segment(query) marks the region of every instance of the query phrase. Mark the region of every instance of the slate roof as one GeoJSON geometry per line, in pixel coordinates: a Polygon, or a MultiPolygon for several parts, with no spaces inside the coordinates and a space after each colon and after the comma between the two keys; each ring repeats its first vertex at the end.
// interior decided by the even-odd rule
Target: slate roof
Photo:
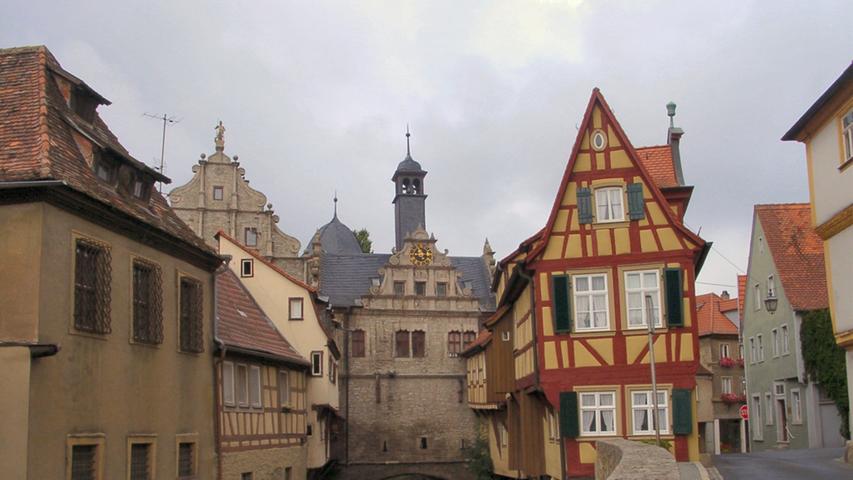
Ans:
{"type": "Polygon", "coordinates": [[[396,172],[404,172],[408,173],[413,172],[423,172],[422,166],[409,155],[408,154],[403,161],[399,163],[397,167],[396,172]]]}
{"type": "MultiPolygon", "coordinates": [[[[368,294],[371,284],[371,278],[379,277],[379,270],[385,266],[391,256],[390,254],[366,254],[362,253],[354,255],[337,255],[327,254],[321,255],[321,268],[322,276],[320,286],[321,294],[329,297],[329,303],[335,307],[355,306],[361,297],[368,294]]],[[[471,281],[473,295],[478,298],[483,309],[492,312],[495,308],[495,299],[490,289],[489,270],[481,257],[450,257],[451,264],[458,269],[461,281],[471,281]]]]}
{"type": "Polygon", "coordinates": [[[735,305],[737,301],[735,298],[728,301],[723,299],[715,293],[709,293],[696,296],[697,316],[700,336],[716,334],[738,334],[738,328],[723,312],[722,306],[724,302],[730,302],[734,299],[735,305]]]}
{"type": "Polygon", "coordinates": [[[318,229],[317,236],[318,234],[322,249],[325,253],[337,255],[343,255],[362,254],[361,246],[350,228],[341,222],[335,214],[331,221],[318,229]]]}
{"type": "Polygon", "coordinates": [[[310,363],[300,355],[281,334],[230,268],[216,275],[217,310],[216,315],[217,337],[228,347],[241,349],[244,353],[256,353],[264,357],[272,357],[279,360],[306,366],[310,363]]]}
{"type": "Polygon", "coordinates": [[[119,193],[115,187],[99,180],[87,162],[72,135],[75,131],[103,149],[110,151],[120,159],[154,178],[168,183],[169,179],[132,157],[122,145],[96,112],[91,123],[78,116],[67,104],[55,77],[62,77],[104,105],[109,102],[76,77],[64,70],[45,46],[0,49],[0,181],[12,182],[17,181],[62,180],[70,188],[166,233],[209,254],[216,254],[177,217],[160,193],[152,188],[149,202],[144,203],[119,193]]]}
{"type": "Polygon", "coordinates": [[[828,308],[828,294],[825,271],[823,242],[811,226],[811,206],[805,202],[801,204],[772,204],[755,206],[755,214],[763,229],[767,245],[772,255],[786,297],[795,311],[804,311],[828,308]]]}
{"type": "Polygon", "coordinates": [[[646,169],[659,188],[674,187],[678,186],[672,155],[672,151],[670,145],[660,145],[656,146],[640,147],[635,149],[640,161],[646,169]]]}

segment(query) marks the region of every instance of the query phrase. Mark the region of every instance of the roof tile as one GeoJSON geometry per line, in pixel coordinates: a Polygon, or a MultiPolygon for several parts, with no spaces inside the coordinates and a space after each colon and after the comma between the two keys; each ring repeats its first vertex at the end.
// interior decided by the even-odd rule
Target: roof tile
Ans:
{"type": "Polygon", "coordinates": [[[715,293],[709,293],[696,296],[697,316],[700,336],[715,334],[738,334],[738,327],[723,313],[722,304],[726,303],[737,302],[737,299],[725,300],[715,293]]]}
{"type": "Polygon", "coordinates": [[[641,147],[635,149],[641,162],[659,188],[674,187],[678,185],[672,157],[672,151],[670,145],[661,145],[657,146],[641,147]]]}

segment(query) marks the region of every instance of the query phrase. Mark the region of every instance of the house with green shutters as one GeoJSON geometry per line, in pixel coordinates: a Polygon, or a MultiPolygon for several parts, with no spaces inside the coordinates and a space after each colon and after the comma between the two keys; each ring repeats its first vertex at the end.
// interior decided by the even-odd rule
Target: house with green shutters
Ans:
{"type": "Polygon", "coordinates": [[[817,383],[806,375],[800,337],[801,327],[807,312],[826,309],[828,302],[822,242],[811,226],[811,207],[807,204],[755,205],[742,323],[747,391],[750,418],[749,434],[752,451],[786,448],[840,447],[845,443],[840,433],[841,419],[834,403],[828,399],[817,383]]]}

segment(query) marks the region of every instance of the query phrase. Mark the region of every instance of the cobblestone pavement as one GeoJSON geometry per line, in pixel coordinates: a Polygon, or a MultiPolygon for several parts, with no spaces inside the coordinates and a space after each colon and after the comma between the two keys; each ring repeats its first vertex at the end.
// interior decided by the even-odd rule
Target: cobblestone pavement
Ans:
{"type": "Polygon", "coordinates": [[[763,479],[784,480],[798,480],[802,479],[813,480],[839,480],[848,479],[853,480],[853,466],[845,464],[840,460],[843,453],[843,448],[824,448],[818,449],[783,450],[744,454],[730,454],[714,456],[713,461],[714,465],[725,480],[738,480],[742,479],[757,480],[763,479]]]}

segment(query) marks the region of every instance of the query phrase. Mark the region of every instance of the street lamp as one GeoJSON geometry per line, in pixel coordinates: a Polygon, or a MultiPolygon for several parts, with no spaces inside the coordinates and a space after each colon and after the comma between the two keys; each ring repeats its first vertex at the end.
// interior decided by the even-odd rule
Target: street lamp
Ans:
{"type": "Polygon", "coordinates": [[[774,295],[768,295],[764,301],[767,311],[774,315],[778,305],[778,298],[774,295]]]}

